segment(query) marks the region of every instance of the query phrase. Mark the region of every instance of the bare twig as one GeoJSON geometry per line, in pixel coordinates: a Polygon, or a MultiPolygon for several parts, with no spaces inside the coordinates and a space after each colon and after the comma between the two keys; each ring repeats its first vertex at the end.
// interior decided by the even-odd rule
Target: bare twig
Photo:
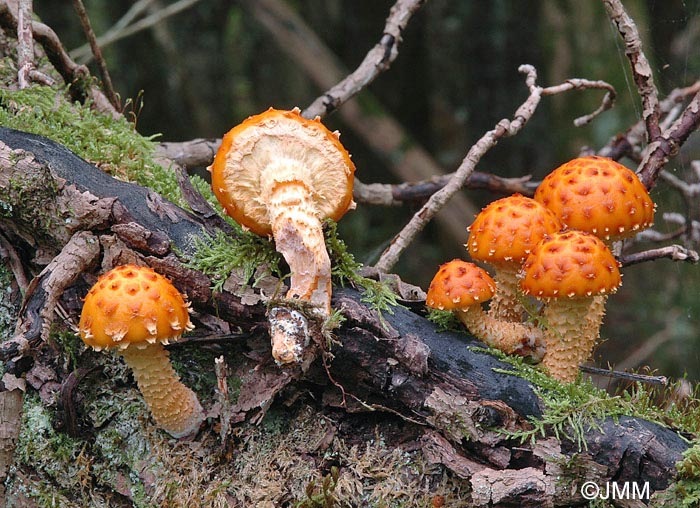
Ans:
{"type": "MultiPolygon", "coordinates": [[[[103,48],[117,41],[149,28],[161,22],[166,19],[179,13],[191,7],[202,0],[180,0],[156,12],[118,30],[109,32],[104,36],[96,38],[98,45],[103,48]]],[[[90,51],[89,46],[81,47],[71,52],[71,56],[76,59],[81,58],[85,59],[90,51]]]]}
{"type": "MultiPolygon", "coordinates": [[[[97,109],[115,116],[120,115],[112,106],[102,91],[90,83],[88,70],[85,66],[76,64],[69,56],[55,32],[44,24],[35,21],[31,24],[34,39],[41,44],[49,61],[69,86],[73,99],[83,102],[87,96],[92,99],[97,109]]],[[[7,31],[16,33],[18,21],[8,6],[7,2],[0,2],[0,26],[7,31]]]]}
{"type": "Polygon", "coordinates": [[[652,142],[658,139],[661,135],[659,124],[660,112],[658,93],[653,77],[652,69],[642,49],[642,41],[635,23],[626,12],[621,0],[604,0],[604,5],[610,19],[620,34],[625,44],[625,52],[631,64],[632,75],[640,95],[643,109],[642,116],[645,122],[648,141],[652,142]]]}
{"type": "Polygon", "coordinates": [[[588,124],[597,116],[601,113],[613,107],[616,96],[615,88],[609,83],[600,80],[594,81],[578,78],[572,78],[559,85],[545,88],[542,91],[542,96],[553,95],[572,90],[602,89],[607,91],[600,105],[595,111],[574,120],[574,125],[578,127],[588,124]]]}
{"type": "Polygon", "coordinates": [[[32,0],[21,0],[18,2],[17,31],[18,85],[21,89],[26,88],[30,85],[30,73],[34,68],[34,44],[32,32],[32,24],[33,4],[32,0]]]}
{"type": "Polygon", "coordinates": [[[561,85],[545,88],[536,85],[537,74],[535,68],[530,65],[522,65],[518,70],[526,75],[526,82],[530,93],[527,99],[516,111],[512,120],[504,119],[499,122],[493,130],[487,132],[470,149],[459,167],[451,176],[449,182],[432,196],[393,240],[389,246],[382,254],[375,267],[381,271],[389,271],[398,260],[401,254],[431,219],[467,181],[473,173],[476,165],[485,154],[496,145],[500,138],[514,135],[521,130],[534,113],[544,92],[550,95],[575,89],[588,88],[587,84],[592,84],[592,88],[603,88],[608,90],[603,104],[611,104],[610,94],[613,87],[603,82],[592,82],[585,80],[570,80],[561,85]]]}
{"type": "Polygon", "coordinates": [[[598,368],[589,366],[582,365],[578,368],[583,372],[613,378],[628,380],[632,381],[665,386],[669,385],[667,376],[655,376],[632,373],[616,370],[598,368]]]}
{"type": "Polygon", "coordinates": [[[121,105],[118,97],[114,90],[108,69],[100,48],[98,44],[88,15],[82,0],[73,0],[73,4],[81,23],[83,30],[85,33],[101,74],[105,93],[115,110],[120,111],[121,105]]]}
{"type": "Polygon", "coordinates": [[[683,261],[697,264],[700,260],[700,255],[695,251],[679,245],[671,245],[663,247],[630,254],[624,254],[618,259],[623,266],[628,266],[644,262],[665,258],[675,261],[683,261]]]}
{"type": "Polygon", "coordinates": [[[397,0],[391,10],[386,22],[381,39],[367,54],[357,69],[317,99],[303,111],[303,115],[310,118],[317,116],[323,116],[335,110],[366,87],[382,72],[388,69],[398,55],[398,46],[401,41],[402,33],[413,15],[426,0],[397,0]]]}

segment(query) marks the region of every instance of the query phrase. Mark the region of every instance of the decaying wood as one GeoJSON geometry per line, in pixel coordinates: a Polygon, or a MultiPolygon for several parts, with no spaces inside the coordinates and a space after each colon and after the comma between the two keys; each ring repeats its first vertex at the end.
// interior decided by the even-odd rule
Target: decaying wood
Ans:
{"type": "MultiPolygon", "coordinates": [[[[516,502],[521,506],[570,505],[583,502],[577,483],[585,480],[562,469],[568,463],[586,469],[586,480],[649,482],[652,491],[666,488],[676,476],[675,464],[688,445],[676,432],[637,418],[606,419],[586,432],[587,450],[565,439],[542,439],[535,445],[514,442],[501,432],[528,426],[527,418],[542,415],[542,403],[531,385],[522,378],[497,371],[510,368],[492,356],[471,347],[482,345],[460,333],[438,333],[434,325],[406,307],[380,317],[363,303],[356,290],[336,288],[333,304],[347,319],[335,333],[340,345],[332,346],[329,357],[317,346],[306,365],[280,369],[270,359],[268,346],[248,353],[258,364],[243,381],[242,396],[220,416],[226,419],[222,427],[228,429],[243,419],[260,419],[279,392],[295,383],[311,382],[322,387],[324,403],[351,411],[382,411],[424,430],[420,442],[429,461],[439,463],[472,482],[473,500],[479,504],[516,502]]],[[[94,235],[102,248],[102,270],[128,256],[150,265],[173,280],[174,284],[188,295],[198,315],[216,315],[249,335],[264,335],[264,306],[243,304],[239,298],[229,292],[213,293],[208,276],[183,266],[172,248],[191,254],[193,237],[202,236],[206,230],[199,219],[146,189],[113,179],[57,144],[41,137],[0,127],[0,195],[4,201],[12,200],[14,229],[10,231],[33,248],[58,249],[80,235],[94,235]],[[28,219],[34,211],[22,209],[21,194],[8,192],[9,177],[20,162],[24,170],[40,172],[54,192],[45,206],[57,211],[66,196],[81,197],[80,214],[68,209],[61,217],[71,219],[72,235],[54,225],[50,232],[28,219]]],[[[48,291],[34,291],[25,303],[22,320],[39,322],[21,335],[1,345],[0,358],[17,378],[24,372],[18,359],[34,355],[41,346],[40,335],[48,316],[41,312],[49,299],[48,291]]],[[[97,269],[84,274],[83,289],[93,279],[97,269]]],[[[232,347],[230,342],[222,341],[222,347],[232,347]]],[[[235,347],[246,348],[241,339],[235,347]]],[[[318,344],[325,341],[318,331],[318,344]]],[[[62,299],[71,298],[68,290],[62,299]]]]}

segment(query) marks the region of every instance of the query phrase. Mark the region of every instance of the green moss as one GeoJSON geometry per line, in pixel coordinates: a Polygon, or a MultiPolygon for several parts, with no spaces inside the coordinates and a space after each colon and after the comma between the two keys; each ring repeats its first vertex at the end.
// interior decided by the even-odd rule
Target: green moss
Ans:
{"type": "Polygon", "coordinates": [[[693,447],[686,450],[683,454],[683,459],[676,464],[679,475],[679,480],[673,484],[670,488],[663,492],[656,495],[652,498],[651,506],[675,506],[685,508],[696,508],[700,507],[700,441],[696,441],[693,447]]]}
{"type": "Polygon", "coordinates": [[[154,137],[144,137],[136,131],[134,125],[123,117],[115,118],[95,111],[89,104],[83,105],[69,101],[64,88],[33,86],[22,90],[0,89],[0,125],[45,136],[65,146],[84,159],[96,165],[113,176],[138,183],[151,189],[180,205],[184,204],[174,173],[156,163],[154,157],[155,144],[154,137]]]}
{"type": "Polygon", "coordinates": [[[465,334],[466,330],[464,326],[457,318],[453,312],[449,311],[429,308],[427,311],[427,319],[435,324],[439,330],[444,331],[461,332],[465,334]]]}

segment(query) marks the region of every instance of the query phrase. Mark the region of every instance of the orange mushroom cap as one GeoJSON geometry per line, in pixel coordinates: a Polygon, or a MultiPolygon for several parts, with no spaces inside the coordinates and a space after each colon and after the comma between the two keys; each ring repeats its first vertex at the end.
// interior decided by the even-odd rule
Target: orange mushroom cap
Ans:
{"type": "Polygon", "coordinates": [[[610,158],[595,156],[588,156],[574,159],[557,168],[545,178],[535,192],[534,199],[553,211],[568,228],[590,232],[606,240],[624,238],[652,225],[654,218],[654,204],[644,186],[634,172],[610,158]]]}
{"type": "Polygon", "coordinates": [[[79,324],[79,332],[84,342],[96,349],[119,347],[123,349],[132,344],[136,345],[146,343],[167,342],[178,338],[193,327],[189,317],[189,307],[182,295],[178,291],[166,278],[147,267],[132,265],[124,265],[117,267],[101,276],[85,297],[84,304],[79,324]]]}
{"type": "Polygon", "coordinates": [[[430,285],[426,298],[426,303],[428,307],[441,310],[460,310],[475,304],[487,301],[495,294],[496,284],[486,271],[474,264],[459,259],[455,259],[440,266],[430,285]]]}
{"type": "Polygon", "coordinates": [[[248,118],[225,135],[211,167],[212,188],[217,198],[229,215],[240,224],[263,236],[271,234],[271,224],[268,212],[269,194],[277,188],[293,183],[303,185],[313,197],[319,220],[330,218],[336,221],[355,205],[352,199],[354,166],[348,153],[338,139],[339,134],[331,132],[317,119],[309,120],[302,117],[298,108],[288,111],[271,108],[262,113],[248,118]]]}
{"type": "Polygon", "coordinates": [[[516,194],[494,201],[485,207],[476,217],[472,225],[468,228],[470,233],[466,247],[472,259],[489,262],[510,261],[521,263],[524,259],[544,235],[562,230],[562,224],[554,213],[535,200],[519,194],[516,194]]]}
{"type": "Polygon", "coordinates": [[[525,294],[540,298],[589,297],[614,292],[622,282],[618,263],[604,242],[592,234],[574,230],[550,234],[538,244],[524,262],[521,273],[521,288],[525,294]]]}

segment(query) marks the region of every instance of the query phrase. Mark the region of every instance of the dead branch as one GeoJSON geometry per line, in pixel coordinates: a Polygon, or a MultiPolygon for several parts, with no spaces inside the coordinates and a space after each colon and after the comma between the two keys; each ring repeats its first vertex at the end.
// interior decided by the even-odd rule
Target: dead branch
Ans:
{"type": "Polygon", "coordinates": [[[99,46],[88,15],[82,0],[73,0],[73,4],[78,16],[85,34],[88,39],[89,44],[101,74],[103,82],[103,87],[106,95],[116,112],[121,110],[121,105],[118,97],[114,90],[108,69],[99,46]]]}
{"type": "MultiPolygon", "coordinates": [[[[31,26],[34,39],[42,46],[49,61],[70,88],[73,99],[82,102],[87,98],[91,98],[98,110],[109,114],[118,116],[119,114],[113,107],[102,91],[90,82],[88,69],[84,66],[76,64],[68,55],[55,32],[49,27],[40,22],[32,21],[31,26]]],[[[18,21],[12,12],[6,0],[0,2],[0,26],[11,35],[16,35],[18,25],[18,21]]]]}
{"type": "Polygon", "coordinates": [[[385,25],[381,39],[367,54],[356,70],[319,97],[303,111],[303,115],[309,118],[326,115],[334,111],[366,87],[382,72],[386,71],[398,56],[398,47],[402,39],[402,33],[408,24],[413,14],[421,7],[425,0],[397,0],[391,9],[385,25]]]}
{"type": "Polygon", "coordinates": [[[635,23],[627,13],[620,0],[604,0],[604,5],[610,19],[620,34],[625,44],[625,53],[630,62],[633,78],[642,102],[642,116],[645,122],[648,142],[652,143],[661,136],[661,131],[659,126],[660,112],[658,93],[654,80],[652,69],[643,51],[641,38],[635,23]]]}
{"type": "MultiPolygon", "coordinates": [[[[570,80],[559,86],[543,88],[536,84],[537,74],[535,68],[530,65],[521,65],[518,71],[526,75],[526,84],[529,90],[529,95],[525,102],[517,109],[512,120],[504,119],[499,122],[494,129],[483,135],[470,149],[459,167],[445,186],[430,197],[426,204],[421,208],[394,238],[387,249],[382,254],[375,267],[381,271],[389,271],[394,266],[401,254],[412,242],[415,237],[435,215],[466,182],[483,156],[503,137],[513,136],[521,130],[534,113],[544,91],[551,95],[574,89],[586,88],[586,83],[591,83],[584,80],[576,80],[576,84],[570,80]]],[[[600,82],[595,82],[594,88],[607,88],[608,93],[604,99],[604,104],[611,104],[609,97],[611,85],[603,86],[600,82]]]]}
{"type": "Polygon", "coordinates": [[[665,258],[675,261],[681,261],[693,263],[698,263],[700,260],[700,255],[695,251],[679,245],[672,245],[630,254],[623,254],[618,258],[622,266],[628,266],[644,262],[665,258]]]}

